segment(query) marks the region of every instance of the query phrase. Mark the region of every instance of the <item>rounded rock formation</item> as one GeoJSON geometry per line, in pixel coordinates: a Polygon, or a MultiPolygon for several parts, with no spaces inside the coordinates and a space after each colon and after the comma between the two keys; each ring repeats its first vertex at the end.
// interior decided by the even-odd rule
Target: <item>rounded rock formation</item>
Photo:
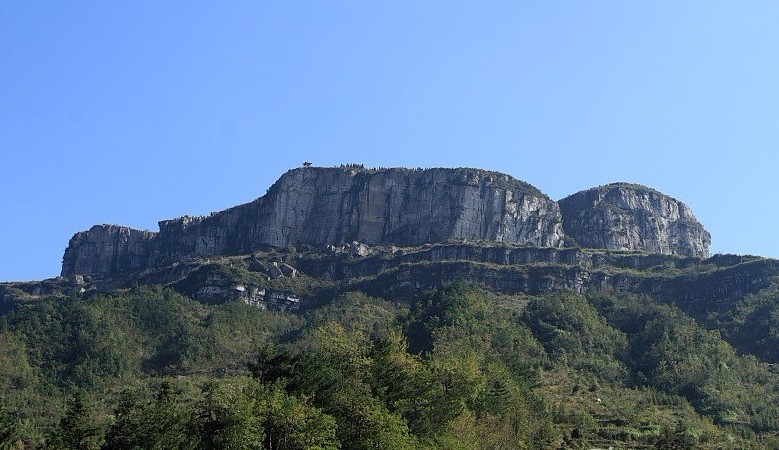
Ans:
{"type": "Polygon", "coordinates": [[[608,185],[579,192],[560,200],[559,203],[563,217],[563,227],[567,236],[574,239],[579,246],[590,248],[600,248],[612,250],[637,251],[688,256],[708,256],[711,236],[696,218],[690,208],[680,201],[644,186],[625,183],[614,183],[608,185]]]}

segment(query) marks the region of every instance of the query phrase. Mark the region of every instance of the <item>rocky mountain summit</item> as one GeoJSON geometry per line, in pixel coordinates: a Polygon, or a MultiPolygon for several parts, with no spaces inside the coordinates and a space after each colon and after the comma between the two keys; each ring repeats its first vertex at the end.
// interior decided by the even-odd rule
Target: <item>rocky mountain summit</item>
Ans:
{"type": "Polygon", "coordinates": [[[706,255],[711,242],[711,236],[697,220],[689,207],[677,200],[644,186],[624,183],[614,183],[608,185],[579,192],[559,201],[564,220],[563,225],[566,234],[583,247],[616,250],[639,250],[651,253],[673,254],[687,256],[697,256],[706,255]]]}
{"type": "Polygon", "coordinates": [[[651,189],[625,184],[616,184],[580,192],[557,203],[531,185],[505,174],[477,169],[366,169],[361,166],[350,165],[333,168],[307,167],[289,170],[261,197],[254,201],[203,217],[185,217],[159,222],[160,232],[142,231],[114,225],[99,225],[73,235],[63,259],[62,276],[88,275],[99,276],[135,272],[161,267],[191,258],[247,254],[267,248],[283,248],[303,245],[319,247],[357,242],[373,246],[385,245],[407,247],[451,241],[483,241],[525,246],[560,248],[573,246],[691,256],[707,256],[710,236],[685,204],[651,189]]]}

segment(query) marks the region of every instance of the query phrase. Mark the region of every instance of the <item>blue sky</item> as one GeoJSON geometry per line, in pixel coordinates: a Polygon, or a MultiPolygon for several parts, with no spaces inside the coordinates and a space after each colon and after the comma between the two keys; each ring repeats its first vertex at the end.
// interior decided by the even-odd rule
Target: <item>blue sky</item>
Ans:
{"type": "Polygon", "coordinates": [[[156,230],[158,220],[219,210],[258,198],[285,171],[307,159],[324,166],[358,162],[367,166],[476,167],[502,171],[531,183],[555,199],[603,183],[627,181],[648,185],[688,203],[713,236],[712,251],[779,257],[777,152],[779,141],[779,2],[761,1],[532,1],[483,2],[233,1],[32,2],[11,0],[0,2],[0,249],[0,280],[41,279],[58,275],[64,249],[73,233],[103,222],[156,230]]]}

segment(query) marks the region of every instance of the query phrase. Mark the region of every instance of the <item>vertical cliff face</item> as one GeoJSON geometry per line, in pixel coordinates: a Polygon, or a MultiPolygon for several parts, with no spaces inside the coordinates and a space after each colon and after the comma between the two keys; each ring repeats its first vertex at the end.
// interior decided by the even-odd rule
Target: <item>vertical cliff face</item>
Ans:
{"type": "Polygon", "coordinates": [[[157,233],[137,230],[131,228],[113,225],[95,225],[89,230],[76,233],[71,239],[63,257],[63,264],[62,275],[67,276],[79,274],[110,273],[139,270],[149,266],[155,255],[154,237],[157,233]]]}
{"type": "Polygon", "coordinates": [[[287,173],[277,182],[251,215],[261,219],[252,230],[260,242],[281,246],[299,243],[318,244],[333,244],[355,240],[369,244],[388,243],[405,246],[455,239],[481,239],[544,246],[559,246],[562,240],[561,216],[557,205],[534,187],[505,175],[473,169],[435,169],[425,170],[391,169],[376,171],[345,169],[299,169],[287,173]]]}
{"type": "Polygon", "coordinates": [[[300,244],[322,245],[358,241],[370,244],[389,244],[409,246],[452,239],[487,240],[538,246],[560,247],[564,237],[559,206],[534,187],[503,174],[473,169],[438,169],[422,170],[400,169],[372,170],[348,167],[344,168],[302,168],[289,171],[274,184],[266,195],[252,202],[204,217],[187,217],[160,222],[160,233],[143,232],[122,227],[104,226],[75,234],[63,259],[63,275],[80,274],[106,274],[159,265],[194,256],[247,253],[265,246],[283,247],[300,244]]]}
{"type": "Polygon", "coordinates": [[[694,256],[707,256],[711,238],[686,205],[649,188],[621,183],[580,192],[555,203],[533,186],[504,174],[474,169],[394,169],[372,170],[348,166],[339,168],[302,168],[288,171],[260,199],[203,217],[185,217],[160,222],[158,233],[110,225],[96,226],[72,237],[63,259],[63,275],[99,275],[129,272],[166,265],[186,258],[249,253],[268,246],[283,247],[305,244],[319,246],[357,241],[370,245],[385,244],[412,246],[449,240],[481,240],[542,247],[561,247],[568,236],[584,247],[694,256]]]}
{"type": "Polygon", "coordinates": [[[646,187],[622,183],[616,183],[609,185],[579,192],[559,201],[563,218],[565,233],[583,247],[602,248],[613,250],[638,250],[653,253],[660,253],[690,256],[708,256],[711,237],[687,206],[679,201],[646,187]]]}

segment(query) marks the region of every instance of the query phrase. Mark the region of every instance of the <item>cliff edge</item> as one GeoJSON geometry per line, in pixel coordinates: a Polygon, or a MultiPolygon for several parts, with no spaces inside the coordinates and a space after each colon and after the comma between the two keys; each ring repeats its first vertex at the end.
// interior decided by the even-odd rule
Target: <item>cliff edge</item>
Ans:
{"type": "Polygon", "coordinates": [[[63,257],[62,276],[81,275],[99,276],[132,272],[169,265],[188,258],[246,254],[269,247],[338,245],[355,241],[370,245],[390,245],[409,247],[451,240],[504,242],[509,244],[558,248],[575,243],[583,247],[691,256],[707,256],[711,237],[685,204],[651,189],[623,183],[583,191],[556,202],[531,185],[501,173],[469,168],[447,169],[366,169],[360,166],[344,166],[335,168],[304,167],[288,171],[261,198],[205,217],[185,217],[159,222],[160,232],[142,231],[114,225],[98,225],[74,235],[63,257]]]}
{"type": "Polygon", "coordinates": [[[168,264],[185,258],[248,253],[267,246],[284,247],[305,244],[319,246],[357,241],[371,245],[383,244],[413,246],[449,240],[485,240],[543,247],[562,247],[564,236],[559,206],[535,187],[504,174],[476,169],[365,169],[356,165],[336,168],[305,167],[288,171],[271,187],[266,195],[254,201],[203,217],[185,217],[161,222],[158,234],[105,224],[74,235],[64,255],[62,275],[96,275],[131,271],[168,264]]]}

